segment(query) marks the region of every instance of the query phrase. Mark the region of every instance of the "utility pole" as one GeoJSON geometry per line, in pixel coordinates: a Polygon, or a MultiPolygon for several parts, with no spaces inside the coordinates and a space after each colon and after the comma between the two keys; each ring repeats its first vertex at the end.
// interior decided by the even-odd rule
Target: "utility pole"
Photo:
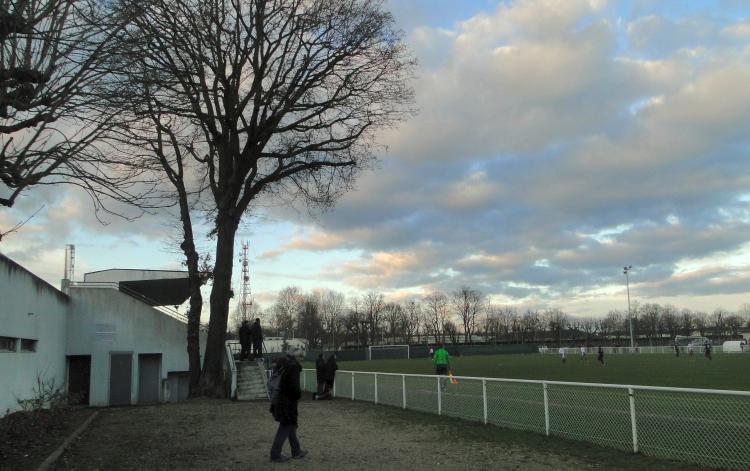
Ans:
{"type": "Polygon", "coordinates": [[[628,313],[630,334],[631,344],[631,348],[634,348],[634,344],[633,327],[631,306],[630,302],[629,285],[629,273],[632,269],[632,265],[624,267],[623,272],[626,277],[627,296],[628,302],[628,313]]]}

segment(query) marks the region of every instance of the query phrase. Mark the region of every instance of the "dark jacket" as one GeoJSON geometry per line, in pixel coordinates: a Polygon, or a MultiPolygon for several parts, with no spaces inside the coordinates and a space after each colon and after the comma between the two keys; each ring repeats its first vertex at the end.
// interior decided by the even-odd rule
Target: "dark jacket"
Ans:
{"type": "Polygon", "coordinates": [[[246,345],[251,343],[251,339],[250,335],[251,329],[249,325],[245,323],[240,327],[239,332],[239,338],[240,342],[242,345],[246,345]]]}
{"type": "Polygon", "coordinates": [[[298,402],[301,396],[300,378],[301,366],[294,358],[288,356],[278,360],[277,364],[277,368],[285,368],[280,381],[278,405],[272,405],[270,410],[273,415],[275,420],[283,425],[297,425],[298,415],[298,402]]]}
{"type": "Polygon", "coordinates": [[[325,366],[325,372],[326,378],[325,376],[326,381],[331,383],[334,381],[336,372],[338,369],[337,363],[334,357],[330,356],[325,366]]]}
{"type": "Polygon", "coordinates": [[[325,381],[327,372],[327,366],[325,361],[322,356],[319,356],[316,361],[316,376],[317,382],[325,381]]]}
{"type": "Polygon", "coordinates": [[[259,342],[263,340],[262,329],[259,322],[254,322],[249,329],[249,340],[252,342],[259,342]]]}

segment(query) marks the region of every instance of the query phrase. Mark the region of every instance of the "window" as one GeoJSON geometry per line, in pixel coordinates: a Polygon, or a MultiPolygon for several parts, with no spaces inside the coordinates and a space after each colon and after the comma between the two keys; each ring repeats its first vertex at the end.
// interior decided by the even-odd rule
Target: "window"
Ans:
{"type": "Polygon", "coordinates": [[[27,339],[21,339],[20,346],[20,350],[23,352],[35,352],[36,350],[37,340],[27,339]]]}
{"type": "Polygon", "coordinates": [[[0,337],[0,352],[16,352],[16,347],[17,339],[8,337],[0,337]]]}

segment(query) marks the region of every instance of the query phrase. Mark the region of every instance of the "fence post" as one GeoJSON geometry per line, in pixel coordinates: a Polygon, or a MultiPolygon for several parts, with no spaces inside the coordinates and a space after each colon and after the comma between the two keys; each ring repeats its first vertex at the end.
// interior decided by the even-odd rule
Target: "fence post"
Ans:
{"type": "Polygon", "coordinates": [[[351,398],[353,402],[355,399],[355,374],[353,371],[351,374],[351,398]]]}
{"type": "Polygon", "coordinates": [[[546,435],[549,436],[550,434],[550,422],[549,411],[548,390],[548,386],[546,382],[543,382],[543,395],[544,401],[545,423],[545,427],[546,435]]]}
{"type": "Polygon", "coordinates": [[[333,397],[336,397],[336,383],[334,380],[333,389],[332,394],[333,392],[333,397]]]}
{"type": "Polygon", "coordinates": [[[377,373],[374,373],[374,403],[377,404],[378,402],[378,380],[377,382],[378,377],[377,373]]]}
{"type": "Polygon", "coordinates": [[[487,400],[486,383],[486,379],[482,378],[483,394],[483,412],[484,424],[488,424],[488,409],[487,400]]]}
{"type": "Polygon", "coordinates": [[[405,374],[402,374],[402,393],[403,405],[403,409],[406,409],[406,389],[405,374]]]}
{"type": "Polygon", "coordinates": [[[306,384],[306,376],[307,378],[306,370],[303,370],[302,373],[302,389],[305,391],[307,391],[306,384]]]}
{"type": "Polygon", "coordinates": [[[633,449],[634,453],[638,453],[638,442],[637,429],[636,418],[635,405],[634,392],[632,388],[628,388],[628,392],[630,405],[630,411],[632,430],[633,449]]]}
{"type": "Polygon", "coordinates": [[[438,415],[442,415],[441,393],[441,391],[440,376],[436,376],[437,382],[437,393],[438,411],[438,415]]]}

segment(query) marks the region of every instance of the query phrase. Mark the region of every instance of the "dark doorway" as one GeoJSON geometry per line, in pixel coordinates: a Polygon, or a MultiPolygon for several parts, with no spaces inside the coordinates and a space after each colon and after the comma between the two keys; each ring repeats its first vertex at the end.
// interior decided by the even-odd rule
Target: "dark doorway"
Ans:
{"type": "Polygon", "coordinates": [[[138,403],[142,404],[149,403],[155,403],[159,401],[160,370],[161,354],[139,354],[139,388],[138,403]]]}
{"type": "Polygon", "coordinates": [[[68,356],[68,402],[72,405],[89,405],[91,361],[91,355],[81,355],[79,356],[68,356]]]}
{"type": "Polygon", "coordinates": [[[112,353],[110,367],[110,399],[109,404],[113,406],[124,405],[129,405],[131,402],[132,376],[132,354],[128,353],[118,354],[120,353],[112,353]]]}

